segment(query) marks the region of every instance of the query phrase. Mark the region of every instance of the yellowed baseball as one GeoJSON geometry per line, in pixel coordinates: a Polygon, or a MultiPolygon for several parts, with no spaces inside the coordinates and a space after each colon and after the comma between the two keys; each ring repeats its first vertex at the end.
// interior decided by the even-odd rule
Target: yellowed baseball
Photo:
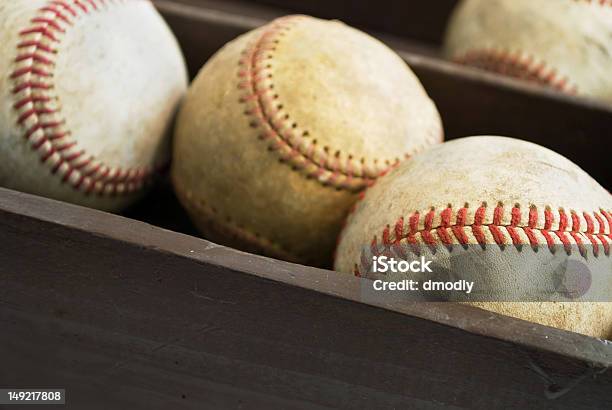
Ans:
{"type": "Polygon", "coordinates": [[[186,69],[178,44],[166,24],[149,1],[139,0],[91,1],[1,0],[0,5],[0,186],[107,210],[119,210],[139,197],[150,180],[169,159],[169,129],[179,101],[188,87],[186,69]]]}
{"type": "MultiPolygon", "coordinates": [[[[612,259],[611,254],[612,196],[585,172],[566,158],[538,145],[511,138],[483,136],[453,140],[421,153],[378,180],[358,203],[341,235],[335,262],[336,270],[370,278],[391,281],[415,276],[410,273],[381,273],[370,266],[373,256],[389,253],[400,259],[409,250],[416,246],[423,255],[448,271],[451,277],[476,279],[476,286],[491,295],[510,295],[510,299],[472,299],[471,305],[533,322],[603,338],[612,336],[612,259]],[[587,284],[579,295],[568,294],[558,281],[562,269],[571,266],[585,267],[587,284]],[[548,292],[538,300],[539,292],[548,292]]],[[[450,300],[470,301],[469,297],[450,300]]]]}
{"type": "Polygon", "coordinates": [[[597,98],[612,103],[612,77],[608,74],[612,69],[612,0],[463,0],[458,6],[451,19],[447,30],[444,49],[447,57],[461,63],[536,82],[564,92],[597,98]]]}
{"type": "Polygon", "coordinates": [[[206,237],[218,242],[288,260],[315,265],[331,265],[331,255],[344,216],[361,191],[381,174],[416,152],[441,141],[443,137],[439,113],[416,77],[401,58],[379,41],[338,21],[327,21],[305,16],[289,16],[278,19],[227,44],[204,66],[192,85],[180,112],[175,135],[172,177],[179,198],[206,237]]]}

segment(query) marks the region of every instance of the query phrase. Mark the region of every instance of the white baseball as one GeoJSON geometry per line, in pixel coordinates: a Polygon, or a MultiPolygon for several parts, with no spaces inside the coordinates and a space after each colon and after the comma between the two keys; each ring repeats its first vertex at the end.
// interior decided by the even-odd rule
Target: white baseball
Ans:
{"type": "Polygon", "coordinates": [[[445,43],[445,55],[457,62],[536,82],[567,93],[588,96],[612,102],[612,77],[609,73],[612,68],[612,0],[463,0],[454,13],[448,26],[445,43]]]}
{"type": "Polygon", "coordinates": [[[135,200],[152,177],[168,160],[168,132],[177,104],[187,88],[186,68],[178,44],[165,23],[149,1],[139,0],[0,0],[0,186],[107,210],[118,210],[135,200]]]}
{"type": "MultiPolygon", "coordinates": [[[[599,337],[612,337],[612,196],[585,172],[567,159],[541,146],[515,139],[499,137],[469,137],[448,142],[417,155],[377,181],[366,193],[347,222],[338,246],[335,264],[337,270],[374,279],[394,280],[415,277],[409,273],[380,273],[371,268],[373,257],[389,253],[399,259],[415,247],[452,277],[473,280],[482,297],[454,293],[450,300],[469,301],[479,307],[538,323],[599,337]],[[585,267],[587,283],[565,283],[574,279],[575,270],[567,270],[567,266],[585,267]]],[[[426,272],[423,277],[433,276],[426,272]]]]}

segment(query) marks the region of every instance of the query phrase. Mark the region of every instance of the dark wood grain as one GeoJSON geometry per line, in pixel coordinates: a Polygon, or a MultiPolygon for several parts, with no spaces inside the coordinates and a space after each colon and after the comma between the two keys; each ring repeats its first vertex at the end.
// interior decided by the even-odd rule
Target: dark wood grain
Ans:
{"type": "Polygon", "coordinates": [[[413,1],[379,0],[375,4],[370,0],[251,0],[249,2],[278,7],[291,13],[303,13],[324,18],[336,18],[356,26],[410,38],[423,42],[437,45],[441,44],[448,19],[458,0],[413,1]]]}
{"type": "MultiPolygon", "coordinates": [[[[122,217],[7,190],[0,189],[0,386],[67,387],[69,408],[105,409],[344,408],[383,409],[533,408],[612,409],[612,348],[611,343],[454,304],[406,304],[363,297],[361,281],[354,277],[247,254],[199,239],[165,180],[122,217]]],[[[448,138],[484,133],[517,136],[551,147],[574,160],[610,188],[612,183],[608,162],[611,142],[607,135],[612,119],[610,108],[449,64],[427,54],[414,53],[419,47],[397,36],[379,35],[411,65],[440,109],[448,138]]],[[[180,39],[192,76],[225,42],[287,11],[246,2],[183,0],[155,2],[180,39]]],[[[389,31],[401,36],[409,33],[389,31]]]]}
{"type": "Polygon", "coordinates": [[[192,237],[113,215],[11,191],[0,189],[0,328],[0,354],[5,364],[0,371],[0,385],[67,386],[75,407],[93,401],[132,408],[206,408],[252,408],[320,408],[325,406],[351,408],[535,408],[605,408],[612,405],[612,373],[603,371],[612,365],[612,346],[598,340],[513,319],[469,307],[450,304],[397,304],[383,300],[361,300],[361,280],[348,275],[291,264],[243,253],[192,237]],[[552,401],[544,395],[547,388],[552,393],[580,381],[559,399],[552,401]]]}

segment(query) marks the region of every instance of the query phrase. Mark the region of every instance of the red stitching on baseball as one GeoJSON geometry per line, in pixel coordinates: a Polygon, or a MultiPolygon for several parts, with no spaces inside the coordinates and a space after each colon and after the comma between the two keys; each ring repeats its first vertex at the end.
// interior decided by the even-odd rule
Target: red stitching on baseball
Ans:
{"type": "MultiPolygon", "coordinates": [[[[453,59],[456,63],[467,65],[510,76],[524,79],[547,86],[565,93],[573,95],[578,93],[577,85],[571,84],[568,77],[559,75],[556,69],[547,66],[546,62],[537,62],[534,56],[519,51],[511,52],[507,50],[503,50],[491,48],[470,50],[461,55],[457,55],[453,59]]],[[[612,0],[572,0],[576,3],[586,3],[589,5],[608,7],[612,7],[612,0]]]]}
{"type": "Polygon", "coordinates": [[[23,138],[29,142],[32,149],[38,151],[41,162],[49,165],[51,174],[58,174],[63,182],[68,182],[75,189],[84,193],[111,194],[127,194],[140,189],[153,175],[154,171],[152,167],[137,168],[126,170],[106,166],[92,156],[84,160],[85,151],[78,148],[78,142],[68,139],[71,135],[70,131],[64,129],[66,120],[59,118],[60,111],[55,102],[58,98],[49,92],[54,89],[52,81],[55,56],[58,52],[55,46],[61,42],[61,36],[73,25],[73,21],[105,6],[116,3],[124,3],[131,0],[71,0],[69,1],[50,1],[37,11],[37,15],[30,20],[32,26],[20,31],[21,40],[17,46],[18,54],[14,61],[17,66],[10,76],[13,81],[12,93],[15,97],[14,108],[18,114],[17,125],[24,128],[23,138]]]}
{"type": "Polygon", "coordinates": [[[533,56],[520,52],[514,52],[489,48],[483,49],[470,50],[461,55],[457,55],[453,59],[456,63],[470,66],[505,75],[526,80],[555,89],[568,94],[577,94],[578,91],[577,86],[571,83],[568,77],[560,75],[554,68],[548,67],[545,62],[538,62],[533,56]]]}
{"type": "Polygon", "coordinates": [[[42,36],[47,38],[55,42],[59,42],[58,38],[54,36],[51,30],[45,27],[37,26],[38,27],[33,27],[28,29],[22,30],[19,34],[23,36],[25,36],[29,34],[41,34],[42,36]]]}
{"type": "MultiPolygon", "coordinates": [[[[51,75],[50,73],[44,70],[36,68],[37,67],[23,67],[25,68],[18,69],[13,72],[10,77],[12,79],[16,79],[25,75],[29,74],[36,75],[42,77],[50,77],[51,75]]],[[[19,62],[16,58],[15,62],[19,62]]]]}
{"type": "MultiPolygon", "coordinates": [[[[358,191],[368,186],[383,173],[399,164],[400,158],[382,161],[373,160],[368,163],[365,158],[358,159],[351,155],[344,155],[339,151],[334,151],[329,147],[319,147],[316,139],[311,136],[308,130],[304,130],[285,112],[279,96],[274,89],[273,76],[274,53],[283,36],[301,21],[301,16],[290,16],[275,20],[263,32],[256,41],[243,50],[239,64],[238,81],[238,89],[244,92],[239,101],[245,105],[244,114],[251,117],[250,126],[259,130],[258,138],[268,142],[268,149],[277,153],[280,162],[286,162],[294,168],[324,184],[341,189],[358,191]]],[[[409,158],[414,152],[403,154],[404,159],[409,158]]]]}
{"type": "Polygon", "coordinates": [[[36,17],[32,19],[31,20],[32,23],[40,23],[45,24],[55,29],[61,33],[65,33],[65,31],[55,20],[42,17],[36,17]]]}
{"type": "MultiPolygon", "coordinates": [[[[258,232],[251,231],[228,216],[224,216],[225,222],[223,226],[214,224],[217,228],[222,230],[231,237],[238,238],[243,242],[251,244],[268,255],[281,259],[304,263],[301,257],[289,249],[278,243],[266,238],[258,232]]],[[[191,191],[185,190],[179,181],[173,180],[177,195],[182,199],[181,203],[186,204],[187,207],[201,215],[203,219],[210,223],[215,223],[220,219],[219,210],[193,195],[191,191]]]]}
{"type": "Polygon", "coordinates": [[[606,256],[610,257],[610,245],[612,241],[612,217],[610,213],[602,209],[598,211],[577,213],[571,210],[571,227],[565,209],[551,210],[548,206],[543,211],[543,221],[535,205],[530,206],[528,226],[521,226],[521,209],[518,203],[511,210],[509,223],[505,222],[506,209],[500,202],[491,212],[487,212],[487,204],[483,203],[472,213],[467,203],[456,211],[454,224],[452,221],[453,209],[450,205],[438,213],[433,209],[423,216],[417,211],[408,217],[409,223],[408,232],[404,230],[406,217],[400,217],[392,231],[387,225],[383,230],[383,241],[380,245],[376,235],[372,240],[367,253],[362,249],[359,264],[354,265],[355,276],[364,276],[371,265],[373,256],[397,252],[403,241],[419,254],[420,247],[424,245],[430,247],[434,252],[436,247],[444,246],[451,251],[454,244],[466,246],[469,242],[468,235],[471,233],[475,240],[484,250],[487,245],[498,245],[502,249],[511,240],[513,246],[520,250],[525,243],[521,235],[521,231],[525,234],[531,248],[536,252],[539,245],[546,245],[550,252],[555,253],[558,242],[569,256],[572,251],[571,247],[574,242],[583,258],[588,256],[584,244],[586,238],[593,247],[593,255],[598,258],[600,246],[606,256]],[[467,225],[468,213],[473,214],[473,223],[467,225]],[[587,228],[581,231],[581,214],[587,228]],[[487,239],[487,231],[491,235],[492,241],[487,239]],[[422,220],[423,228],[418,228],[422,220]],[[539,239],[538,233],[544,240],[539,239]],[[421,243],[417,240],[420,235],[421,243]]]}
{"type": "Polygon", "coordinates": [[[42,55],[38,54],[30,53],[32,54],[23,54],[19,56],[15,59],[16,62],[20,62],[26,60],[30,60],[30,59],[41,64],[47,65],[51,65],[53,64],[52,60],[49,59],[42,55]]]}
{"type": "Polygon", "coordinates": [[[58,50],[50,46],[44,44],[39,41],[23,41],[19,43],[18,42],[17,48],[20,49],[24,48],[35,47],[39,51],[53,54],[57,54],[58,50]]]}
{"type": "Polygon", "coordinates": [[[612,7],[612,0],[573,0],[577,3],[588,3],[589,5],[604,6],[604,7],[607,6],[612,7]]]}
{"type": "Polygon", "coordinates": [[[56,17],[62,21],[66,24],[71,25],[71,24],[70,20],[55,7],[53,6],[46,6],[39,9],[42,11],[47,12],[54,13],[56,17]]]}

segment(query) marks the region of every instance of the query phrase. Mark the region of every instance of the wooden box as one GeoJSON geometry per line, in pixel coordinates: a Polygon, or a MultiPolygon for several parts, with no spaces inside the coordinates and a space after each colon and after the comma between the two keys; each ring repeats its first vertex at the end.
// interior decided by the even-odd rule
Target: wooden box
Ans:
{"type": "MultiPolygon", "coordinates": [[[[69,408],[88,409],[361,408],[365,409],[418,408],[540,408],[597,409],[612,408],[612,343],[534,324],[461,305],[424,305],[362,300],[360,278],[239,252],[198,238],[167,183],[160,183],[149,196],[121,217],[0,188],[0,387],[66,387],[69,408]]],[[[609,162],[612,109],[607,105],[556,94],[539,88],[448,63],[438,57],[441,32],[454,1],[435,2],[439,7],[413,4],[390,10],[400,2],[380,1],[374,13],[363,12],[366,2],[266,1],[240,2],[192,0],[157,0],[156,4],[181,41],[192,76],[221,45],[238,35],[286,12],[280,8],[339,18],[373,31],[405,57],[437,104],[444,121],[447,139],[476,134],[496,134],[520,137],[547,146],[571,158],[608,188],[612,188],[609,162]],[[386,6],[394,18],[384,20],[386,6]]]]}

